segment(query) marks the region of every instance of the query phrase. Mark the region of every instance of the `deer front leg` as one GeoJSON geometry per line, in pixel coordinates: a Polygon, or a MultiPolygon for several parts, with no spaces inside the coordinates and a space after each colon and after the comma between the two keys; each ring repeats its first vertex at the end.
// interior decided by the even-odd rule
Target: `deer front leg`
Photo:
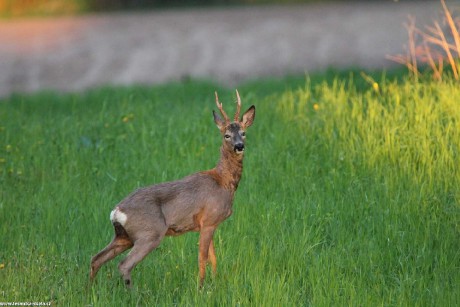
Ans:
{"type": "Polygon", "coordinates": [[[215,252],[213,241],[213,240],[212,238],[209,247],[209,252],[208,259],[211,264],[211,266],[214,276],[216,273],[217,262],[215,252]]]}
{"type": "MultiPolygon", "coordinates": [[[[208,260],[210,248],[215,228],[216,227],[205,227],[200,230],[199,249],[199,287],[202,288],[206,273],[206,265],[208,260]]],[[[211,254],[212,254],[211,258],[211,262],[215,262],[215,258],[214,249],[212,248],[211,254]]]]}

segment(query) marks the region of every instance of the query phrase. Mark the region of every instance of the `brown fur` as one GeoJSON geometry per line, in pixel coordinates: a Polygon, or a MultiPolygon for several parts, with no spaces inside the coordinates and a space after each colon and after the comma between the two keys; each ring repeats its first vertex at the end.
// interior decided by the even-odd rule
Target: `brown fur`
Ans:
{"type": "MultiPolygon", "coordinates": [[[[251,106],[243,116],[241,121],[235,121],[231,124],[218,101],[216,93],[216,103],[225,119],[224,121],[214,113],[214,119],[223,137],[223,144],[221,148],[221,157],[216,167],[210,170],[199,172],[176,181],[162,183],[139,189],[128,196],[116,206],[116,210],[127,217],[126,221],[113,221],[115,236],[109,245],[92,258],[90,277],[92,281],[102,265],[128,249],[133,249],[118,266],[126,285],[131,286],[131,279],[130,272],[145,256],[159,245],[164,236],[175,236],[191,231],[200,231],[199,248],[199,277],[201,287],[205,277],[206,262],[210,262],[214,273],[216,269],[216,260],[213,242],[213,235],[218,225],[232,214],[232,206],[235,192],[241,177],[243,168],[244,130],[252,124],[255,116],[255,107],[251,106]]],[[[240,108],[240,100],[238,95],[238,107],[237,114],[240,108]]]]}

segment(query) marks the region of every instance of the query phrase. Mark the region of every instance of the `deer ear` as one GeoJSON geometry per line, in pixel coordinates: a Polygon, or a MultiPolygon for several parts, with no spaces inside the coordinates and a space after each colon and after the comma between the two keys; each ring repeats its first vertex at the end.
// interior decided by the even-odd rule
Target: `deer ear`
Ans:
{"type": "Polygon", "coordinates": [[[252,125],[255,117],[255,107],[253,104],[244,114],[242,117],[242,119],[241,124],[242,124],[244,128],[246,128],[252,125]]]}
{"type": "Polygon", "coordinates": [[[224,128],[225,124],[224,122],[219,115],[218,116],[214,110],[213,111],[214,121],[218,128],[221,130],[224,128]]]}

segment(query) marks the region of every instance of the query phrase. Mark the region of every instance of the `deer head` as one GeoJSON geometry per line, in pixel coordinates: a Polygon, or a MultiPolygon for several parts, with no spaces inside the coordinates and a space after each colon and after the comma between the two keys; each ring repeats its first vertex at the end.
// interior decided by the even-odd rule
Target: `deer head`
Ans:
{"type": "Polygon", "coordinates": [[[246,111],[240,119],[241,99],[237,90],[236,89],[237,103],[237,108],[234,116],[233,123],[229,118],[223,109],[222,105],[223,104],[219,102],[217,92],[215,92],[216,104],[223,118],[223,120],[214,110],[213,112],[214,120],[221,133],[223,137],[223,146],[230,151],[232,151],[236,154],[243,154],[244,150],[245,131],[248,127],[252,125],[255,117],[255,106],[253,105],[246,111]]]}

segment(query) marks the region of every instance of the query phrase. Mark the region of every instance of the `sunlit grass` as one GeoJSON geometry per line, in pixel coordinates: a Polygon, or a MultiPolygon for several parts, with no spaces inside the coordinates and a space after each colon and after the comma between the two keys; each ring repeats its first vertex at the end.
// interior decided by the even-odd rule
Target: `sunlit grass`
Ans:
{"type": "Polygon", "coordinates": [[[404,81],[398,83],[378,78],[369,83],[356,76],[319,81],[303,81],[301,85],[254,82],[239,88],[244,105],[256,104],[257,110],[256,122],[248,131],[244,174],[234,204],[234,214],[218,228],[215,237],[218,262],[218,276],[209,275],[202,290],[197,290],[197,233],[167,239],[133,271],[134,291],[125,290],[117,269],[119,258],[102,268],[93,287],[88,286],[89,261],[91,257],[109,242],[113,234],[108,215],[115,204],[137,187],[178,178],[196,171],[213,167],[218,160],[220,135],[212,120],[213,94],[215,89],[228,109],[234,107],[233,89],[223,89],[207,83],[195,82],[150,88],[106,88],[83,94],[64,94],[45,93],[28,96],[15,96],[0,103],[0,281],[0,302],[27,301],[52,301],[58,305],[196,305],[313,306],[352,305],[452,306],[459,301],[460,269],[459,143],[460,91],[457,83],[446,81],[440,83],[404,81]]]}

